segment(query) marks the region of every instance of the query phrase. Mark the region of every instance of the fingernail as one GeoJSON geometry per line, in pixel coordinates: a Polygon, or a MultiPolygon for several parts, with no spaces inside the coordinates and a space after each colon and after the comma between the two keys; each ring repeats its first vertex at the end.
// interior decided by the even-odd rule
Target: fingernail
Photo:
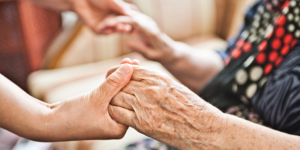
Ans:
{"type": "Polygon", "coordinates": [[[122,65],[118,70],[122,73],[122,74],[127,75],[131,72],[131,66],[127,64],[122,65]]]}

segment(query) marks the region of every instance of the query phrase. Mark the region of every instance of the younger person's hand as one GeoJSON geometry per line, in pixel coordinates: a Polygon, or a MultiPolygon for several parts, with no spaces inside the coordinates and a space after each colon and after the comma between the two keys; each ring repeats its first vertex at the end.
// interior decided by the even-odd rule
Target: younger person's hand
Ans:
{"type": "MultiPolygon", "coordinates": [[[[122,65],[107,78],[104,83],[97,88],[90,92],[70,99],[70,100],[57,104],[51,105],[54,114],[48,115],[54,117],[49,120],[60,120],[60,123],[53,124],[52,129],[56,129],[56,132],[61,133],[67,133],[62,136],[52,136],[53,140],[48,138],[48,141],[66,140],[99,139],[118,139],[122,138],[125,134],[128,127],[124,125],[118,123],[112,119],[108,112],[108,107],[110,102],[115,95],[130,81],[133,70],[130,64],[127,64],[122,65]]],[[[55,133],[52,134],[56,135],[55,133]]]]}
{"type": "Polygon", "coordinates": [[[89,26],[94,32],[99,33],[98,26],[103,19],[109,14],[128,15],[131,13],[132,9],[135,9],[133,5],[127,3],[121,0],[31,0],[37,3],[53,9],[55,10],[62,11],[70,10],[75,12],[78,14],[85,24],[89,26]]]}

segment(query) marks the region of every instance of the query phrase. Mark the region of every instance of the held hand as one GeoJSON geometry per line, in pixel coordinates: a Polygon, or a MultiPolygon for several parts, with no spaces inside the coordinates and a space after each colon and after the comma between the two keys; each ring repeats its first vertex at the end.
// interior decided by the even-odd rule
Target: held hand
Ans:
{"type": "Polygon", "coordinates": [[[84,23],[90,27],[94,32],[99,33],[98,26],[103,19],[109,14],[111,13],[123,15],[129,15],[134,8],[133,5],[123,2],[125,1],[119,0],[33,0],[34,2],[39,3],[46,6],[59,11],[70,10],[74,11],[80,16],[84,23]]]}
{"type": "Polygon", "coordinates": [[[108,112],[108,108],[109,104],[112,99],[130,80],[131,76],[133,72],[131,65],[127,64],[123,65],[110,75],[103,84],[91,92],[71,99],[70,100],[56,105],[52,105],[53,113],[53,119],[58,119],[62,121],[51,129],[62,129],[62,131],[58,130],[56,132],[66,132],[67,135],[60,137],[53,137],[54,141],[61,140],[66,140],[99,139],[117,139],[122,138],[125,134],[128,127],[118,123],[112,119],[108,112]]]}
{"type": "Polygon", "coordinates": [[[92,30],[97,33],[100,33],[99,26],[98,28],[99,25],[108,14],[112,13],[122,15],[129,15],[132,11],[133,6],[121,0],[70,0],[73,4],[73,9],[92,30]]]}
{"type": "Polygon", "coordinates": [[[183,149],[194,149],[198,147],[202,147],[209,146],[203,144],[212,139],[213,142],[218,141],[218,138],[208,138],[221,132],[225,120],[223,113],[203,100],[187,88],[166,76],[158,72],[148,70],[138,66],[133,66],[134,72],[131,80],[127,86],[120,91],[113,99],[109,108],[109,112],[113,119],[120,123],[130,126],[142,133],[146,135],[175,147],[183,149]]]}
{"type": "MultiPolygon", "coordinates": [[[[130,58],[126,58],[122,60],[120,64],[122,65],[123,64],[127,64],[139,66],[140,63],[139,60],[135,59],[131,60],[130,58]]],[[[117,70],[120,66],[120,65],[113,67],[107,72],[106,77],[107,78],[108,77],[117,70]]]]}
{"type": "Polygon", "coordinates": [[[145,57],[151,60],[155,60],[161,62],[166,62],[170,63],[170,62],[174,61],[174,49],[176,42],[174,41],[161,31],[154,20],[147,16],[137,11],[133,11],[129,16],[109,16],[101,22],[99,26],[99,30],[102,33],[106,33],[109,29],[110,33],[117,32],[129,33],[134,34],[138,34],[140,38],[139,40],[132,41],[128,44],[131,49],[140,53],[145,57]]]}

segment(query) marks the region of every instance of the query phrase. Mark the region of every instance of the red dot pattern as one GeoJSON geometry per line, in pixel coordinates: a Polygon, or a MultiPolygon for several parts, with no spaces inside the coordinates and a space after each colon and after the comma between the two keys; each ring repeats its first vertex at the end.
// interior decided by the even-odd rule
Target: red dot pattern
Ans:
{"type": "MultiPolygon", "coordinates": [[[[272,70],[279,66],[282,62],[284,58],[299,41],[293,37],[299,37],[300,22],[296,21],[296,16],[300,16],[296,12],[294,8],[299,6],[300,2],[297,1],[297,6],[290,6],[289,0],[266,0],[264,7],[260,6],[256,15],[253,21],[252,27],[248,28],[247,31],[241,34],[241,38],[236,43],[234,48],[231,52],[231,57],[236,59],[242,56],[249,56],[245,54],[251,51],[255,53],[249,53],[253,56],[258,53],[255,58],[255,61],[249,65],[245,68],[242,69],[248,73],[249,73],[253,67],[262,67],[264,76],[267,77],[267,75],[271,73],[272,70]],[[281,14],[277,19],[273,12],[280,12],[281,14]],[[253,41],[253,43],[258,44],[258,47],[254,47],[249,41],[253,41]],[[253,40],[252,37],[256,37],[257,35],[261,35],[261,37],[257,37],[257,40],[253,40]],[[276,19],[275,24],[271,23],[276,19]],[[288,9],[282,10],[287,7],[289,7],[288,9]],[[264,36],[265,33],[268,36],[264,36]]],[[[248,83],[254,83],[258,84],[260,80],[258,79],[254,81],[253,79],[249,78],[244,86],[248,86],[251,85],[248,83]]],[[[238,92],[239,94],[241,89],[238,86],[238,92]]],[[[247,87],[242,88],[247,89],[247,87]]]]}
{"type": "Polygon", "coordinates": [[[265,76],[266,75],[269,74],[273,67],[272,64],[268,64],[265,68],[264,71],[265,76]]]}
{"type": "Polygon", "coordinates": [[[245,41],[241,39],[237,41],[239,42],[236,43],[236,47],[239,48],[241,48],[243,46],[244,42],[245,41]]]}
{"type": "Polygon", "coordinates": [[[285,32],[284,28],[282,27],[280,27],[276,29],[276,36],[279,38],[283,36],[285,32]]]}
{"type": "Polygon", "coordinates": [[[266,48],[268,43],[266,43],[268,42],[264,40],[259,46],[259,48],[258,46],[259,51],[264,51],[266,48]]]}
{"type": "Polygon", "coordinates": [[[243,48],[244,52],[249,52],[251,50],[252,44],[247,42],[247,43],[244,44],[243,48]]]}
{"type": "Polygon", "coordinates": [[[296,39],[294,39],[291,45],[293,47],[297,44],[298,40],[296,39]]]}
{"type": "Polygon", "coordinates": [[[284,15],[280,15],[277,20],[276,24],[280,26],[283,26],[284,25],[286,21],[286,17],[284,15]]]}
{"type": "Polygon", "coordinates": [[[241,53],[242,53],[240,49],[237,48],[235,49],[231,52],[232,57],[236,59],[240,57],[241,53]]]}
{"type": "Polygon", "coordinates": [[[289,52],[290,48],[287,44],[286,46],[283,47],[281,51],[281,54],[284,55],[285,55],[289,52]]]}
{"type": "Polygon", "coordinates": [[[275,65],[277,67],[280,65],[283,59],[283,57],[279,57],[276,62],[275,65]]]}
{"type": "Polygon", "coordinates": [[[287,0],[282,7],[281,9],[283,9],[289,6],[290,4],[289,0],[288,2],[287,0]]]}
{"type": "Polygon", "coordinates": [[[265,63],[266,57],[267,56],[263,53],[259,53],[256,58],[256,60],[258,64],[262,64],[265,63]]]}
{"type": "Polygon", "coordinates": [[[284,39],[284,43],[287,44],[291,43],[291,42],[293,38],[294,37],[290,34],[286,34],[288,35],[285,35],[284,39]]]}
{"type": "Polygon", "coordinates": [[[272,42],[272,47],[274,50],[278,50],[281,46],[281,41],[278,39],[274,39],[272,42]]]}
{"type": "Polygon", "coordinates": [[[273,51],[273,53],[272,51],[269,55],[269,61],[271,62],[275,62],[278,57],[278,53],[273,51]]]}

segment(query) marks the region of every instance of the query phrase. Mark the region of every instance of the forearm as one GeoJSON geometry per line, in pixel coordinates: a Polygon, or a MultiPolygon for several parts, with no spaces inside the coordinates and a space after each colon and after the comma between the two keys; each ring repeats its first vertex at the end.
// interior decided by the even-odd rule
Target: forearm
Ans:
{"type": "Polygon", "coordinates": [[[213,132],[207,132],[199,130],[199,135],[203,134],[203,139],[202,143],[198,143],[194,140],[190,143],[194,143],[194,148],[198,147],[204,149],[270,149],[274,150],[279,149],[277,150],[288,149],[300,149],[300,137],[280,132],[248,121],[231,115],[224,114],[224,118],[220,120],[216,119],[212,119],[214,125],[211,125],[213,132]]]}
{"type": "Polygon", "coordinates": [[[45,130],[44,126],[47,121],[47,117],[51,110],[48,105],[42,102],[37,100],[30,96],[0,74],[0,112],[1,110],[0,117],[0,127],[4,128],[21,136],[31,139],[35,139],[39,137],[45,136],[45,130]]]}
{"type": "Polygon", "coordinates": [[[171,47],[173,47],[173,54],[170,56],[174,57],[172,63],[166,63],[162,62],[163,66],[167,69],[182,83],[188,87],[195,92],[200,92],[203,87],[218,73],[223,69],[223,65],[222,58],[215,51],[209,50],[200,50],[193,48],[190,46],[179,42],[175,42],[171,47]]]}
{"type": "MultiPolygon", "coordinates": [[[[85,113],[81,111],[84,106],[78,105],[77,101],[81,100],[80,96],[71,99],[65,102],[58,104],[50,105],[40,101],[32,97],[23,91],[18,87],[14,84],[1,75],[0,76],[0,127],[1,127],[28,139],[39,141],[60,141],[82,139],[91,139],[96,134],[91,134],[91,131],[86,130],[95,129],[90,126],[84,126],[80,123],[80,119],[88,116],[85,113]]],[[[97,133],[97,131],[93,131],[93,133],[97,133]]],[[[89,124],[92,125],[93,121],[89,124]]]]}
{"type": "Polygon", "coordinates": [[[31,1],[33,2],[49,8],[59,11],[72,10],[72,0],[28,0],[26,1],[31,1]]]}
{"type": "Polygon", "coordinates": [[[231,115],[226,115],[228,118],[228,122],[227,127],[224,131],[223,136],[224,139],[233,139],[229,141],[225,141],[229,144],[226,145],[239,149],[237,148],[259,149],[276,149],[280,150],[285,149],[300,149],[300,137],[284,133],[253,123],[236,117],[231,115]],[[231,138],[234,137],[236,138],[231,138]]]}

